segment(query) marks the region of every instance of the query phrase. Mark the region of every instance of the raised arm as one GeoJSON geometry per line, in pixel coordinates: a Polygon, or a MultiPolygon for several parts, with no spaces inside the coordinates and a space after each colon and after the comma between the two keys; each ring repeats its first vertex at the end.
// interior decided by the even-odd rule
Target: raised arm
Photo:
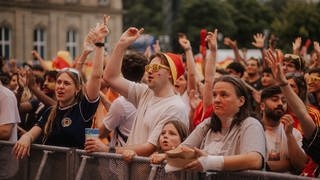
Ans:
{"type": "Polygon", "coordinates": [[[264,35],[262,33],[258,33],[254,35],[253,34],[254,42],[252,42],[252,45],[259,49],[262,55],[263,63],[263,67],[267,67],[266,62],[265,64],[264,51],[265,38],[264,35]]]}
{"type": "Polygon", "coordinates": [[[240,55],[239,50],[237,45],[237,41],[236,40],[232,40],[228,37],[227,37],[225,38],[224,39],[224,43],[227,47],[228,46],[233,49],[233,50],[235,57],[235,61],[238,62],[242,63],[245,67],[246,66],[246,62],[240,55]]]}
{"type": "Polygon", "coordinates": [[[302,41],[301,37],[297,37],[293,43],[292,42],[292,46],[293,54],[299,55],[300,54],[300,50],[302,41]]]}
{"type": "Polygon", "coordinates": [[[287,100],[288,104],[295,114],[300,122],[301,126],[301,128],[306,139],[309,139],[314,131],[316,127],[316,126],[313,121],[307,110],[305,105],[303,102],[288,84],[288,81],[284,74],[280,57],[280,53],[278,49],[276,55],[274,55],[272,51],[268,50],[266,54],[266,59],[270,68],[271,68],[276,81],[278,82],[281,89],[287,100]]]}
{"type": "Polygon", "coordinates": [[[49,71],[49,68],[43,59],[38,53],[38,52],[34,50],[30,53],[32,53],[32,56],[36,58],[39,62],[41,66],[45,71],[49,71]]]}
{"type": "Polygon", "coordinates": [[[31,70],[29,70],[26,72],[27,78],[27,85],[32,93],[37,97],[39,101],[43,102],[45,105],[50,106],[56,105],[56,100],[48,96],[42,91],[41,90],[37,85],[35,81],[35,77],[31,70]]]}
{"type": "Polygon", "coordinates": [[[213,100],[213,96],[212,92],[214,79],[215,75],[216,67],[217,39],[217,29],[215,29],[214,32],[208,32],[208,34],[206,38],[210,52],[208,56],[207,57],[205,69],[205,82],[204,86],[203,103],[203,108],[202,117],[206,111],[207,108],[211,105],[213,100]]]}
{"type": "Polygon", "coordinates": [[[121,67],[123,59],[125,52],[129,45],[130,45],[143,33],[144,29],[140,29],[140,30],[134,27],[131,27],[125,31],[120,38],[120,39],[116,44],[107,67],[105,68],[103,76],[104,81],[123,96],[128,98],[128,90],[129,80],[128,80],[124,78],[120,75],[121,71],[121,67]]]}
{"type": "Polygon", "coordinates": [[[186,61],[188,73],[187,76],[188,78],[187,91],[189,94],[190,90],[195,90],[196,88],[196,74],[194,58],[191,45],[189,40],[187,39],[186,35],[182,34],[180,34],[178,40],[180,45],[184,50],[186,57],[186,61]]]}
{"type": "Polygon", "coordinates": [[[86,41],[90,41],[96,45],[94,52],[92,71],[92,72],[86,84],[86,93],[89,99],[89,100],[93,100],[97,98],[99,95],[100,88],[101,84],[100,82],[103,72],[104,49],[104,42],[105,38],[109,33],[108,24],[109,20],[109,16],[104,15],[104,22],[102,23],[98,23],[93,33],[91,30],[88,35],[88,38],[86,38],[86,41]]]}

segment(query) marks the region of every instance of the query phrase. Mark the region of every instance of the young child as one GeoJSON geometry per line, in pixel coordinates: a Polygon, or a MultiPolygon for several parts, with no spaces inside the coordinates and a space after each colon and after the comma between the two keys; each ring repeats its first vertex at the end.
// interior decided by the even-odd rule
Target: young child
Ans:
{"type": "MultiPolygon", "coordinates": [[[[150,157],[151,163],[161,163],[166,158],[166,154],[164,152],[171,150],[177,147],[178,147],[178,145],[185,140],[188,134],[188,129],[185,124],[179,121],[169,121],[164,124],[164,125],[161,133],[158,140],[159,148],[156,153],[152,154],[150,157]]],[[[134,151],[133,151],[129,149],[123,151],[123,158],[127,161],[131,161],[134,156],[136,155],[134,151]]]]}

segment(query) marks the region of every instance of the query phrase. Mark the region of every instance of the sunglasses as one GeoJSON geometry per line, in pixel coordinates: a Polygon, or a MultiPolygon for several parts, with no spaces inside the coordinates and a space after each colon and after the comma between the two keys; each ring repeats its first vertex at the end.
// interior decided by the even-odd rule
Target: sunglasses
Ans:
{"type": "Polygon", "coordinates": [[[73,74],[73,76],[74,74],[80,84],[81,80],[81,77],[79,71],[73,68],[64,68],[60,70],[59,69],[59,73],[65,72],[69,72],[73,74]]]}
{"type": "Polygon", "coordinates": [[[169,70],[171,69],[167,66],[161,64],[157,64],[153,63],[155,64],[149,64],[145,66],[145,71],[147,72],[151,71],[152,72],[158,72],[161,68],[164,69],[169,70]]]}
{"type": "Polygon", "coordinates": [[[307,77],[308,83],[317,82],[315,81],[320,81],[320,77],[316,76],[309,76],[307,77]]]}

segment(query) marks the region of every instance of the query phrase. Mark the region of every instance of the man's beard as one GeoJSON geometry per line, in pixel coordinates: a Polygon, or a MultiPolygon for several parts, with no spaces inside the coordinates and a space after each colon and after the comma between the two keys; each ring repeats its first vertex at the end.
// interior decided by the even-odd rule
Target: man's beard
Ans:
{"type": "Polygon", "coordinates": [[[281,117],[285,114],[285,112],[283,108],[284,107],[278,107],[274,109],[273,110],[268,108],[265,109],[265,114],[267,118],[275,122],[279,122],[281,117]]]}

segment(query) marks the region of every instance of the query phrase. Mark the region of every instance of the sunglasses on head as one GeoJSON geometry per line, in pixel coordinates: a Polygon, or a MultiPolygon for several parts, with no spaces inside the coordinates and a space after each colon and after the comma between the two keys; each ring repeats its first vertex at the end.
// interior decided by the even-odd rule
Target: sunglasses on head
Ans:
{"type": "Polygon", "coordinates": [[[154,72],[158,72],[161,68],[164,69],[169,70],[171,69],[167,66],[161,64],[157,64],[153,63],[154,64],[149,64],[145,66],[145,71],[150,72],[148,71],[154,72]]]}
{"type": "Polygon", "coordinates": [[[302,63],[301,57],[297,55],[293,54],[285,54],[284,57],[284,61],[290,61],[288,62],[297,61],[299,62],[299,66],[301,69],[302,65],[301,63],[302,63]]]}
{"type": "Polygon", "coordinates": [[[300,59],[300,56],[293,54],[285,54],[284,57],[285,59],[289,59],[296,60],[300,59]]]}
{"type": "Polygon", "coordinates": [[[308,76],[307,79],[309,83],[316,82],[316,81],[320,81],[320,77],[316,76],[308,76]]]}
{"type": "Polygon", "coordinates": [[[285,74],[287,78],[299,77],[303,77],[303,74],[298,72],[289,72],[285,74]]]}
{"type": "Polygon", "coordinates": [[[81,78],[79,77],[81,77],[79,71],[73,68],[64,68],[58,71],[61,73],[64,72],[69,72],[76,76],[77,79],[79,83],[81,82],[81,78]]]}

